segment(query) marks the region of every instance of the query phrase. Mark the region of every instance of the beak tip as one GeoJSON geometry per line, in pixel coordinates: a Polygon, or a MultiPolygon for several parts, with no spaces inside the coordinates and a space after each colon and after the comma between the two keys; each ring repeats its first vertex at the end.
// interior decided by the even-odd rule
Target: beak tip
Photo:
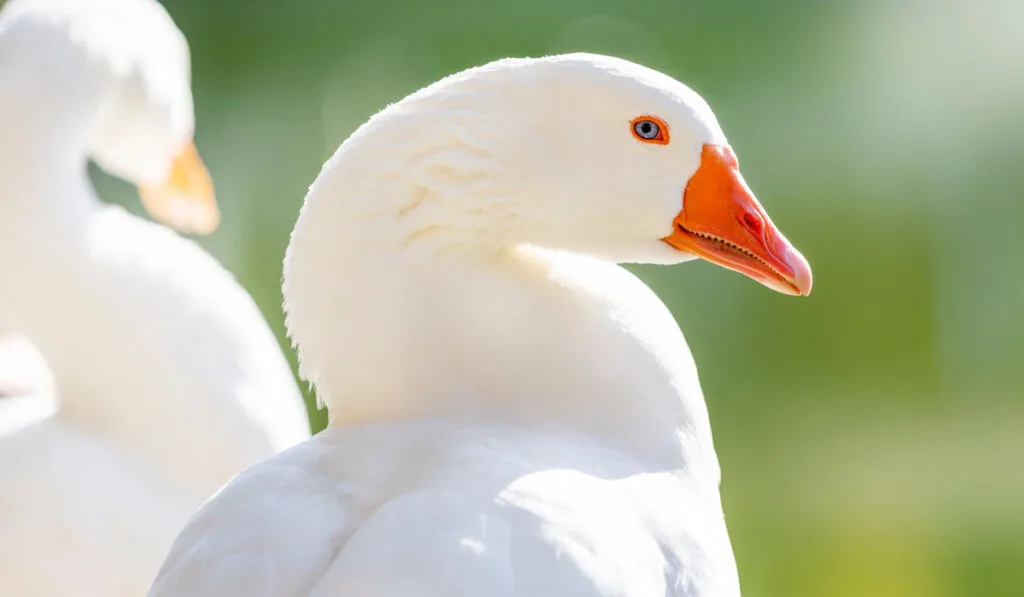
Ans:
{"type": "Polygon", "coordinates": [[[813,277],[811,269],[806,259],[797,251],[791,250],[787,260],[789,263],[794,273],[789,282],[796,291],[796,296],[809,296],[813,286],[813,277]]]}

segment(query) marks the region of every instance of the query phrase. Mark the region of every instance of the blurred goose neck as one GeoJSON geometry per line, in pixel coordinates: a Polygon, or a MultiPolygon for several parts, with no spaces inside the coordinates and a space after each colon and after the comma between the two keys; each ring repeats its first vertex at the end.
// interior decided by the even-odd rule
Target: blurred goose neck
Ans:
{"type": "Polygon", "coordinates": [[[48,244],[74,241],[82,221],[101,208],[88,177],[85,138],[92,106],[89,92],[80,92],[72,96],[57,94],[44,100],[36,100],[37,95],[6,88],[0,91],[0,113],[18,116],[5,118],[4,134],[0,136],[0,207],[0,231],[4,237],[22,242],[29,240],[25,232],[31,229],[36,237],[41,229],[51,232],[45,240],[48,244]]]}

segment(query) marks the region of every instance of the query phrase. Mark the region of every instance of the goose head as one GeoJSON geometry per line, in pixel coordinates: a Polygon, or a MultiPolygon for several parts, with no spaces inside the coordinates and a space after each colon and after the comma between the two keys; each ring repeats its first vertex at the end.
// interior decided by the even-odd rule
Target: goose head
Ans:
{"type": "Polygon", "coordinates": [[[193,143],[194,120],[188,43],[164,8],[155,0],[95,0],[87,3],[64,0],[10,0],[0,14],[0,66],[4,75],[7,99],[28,110],[47,112],[65,128],[67,140],[109,173],[137,185],[146,210],[158,220],[184,232],[205,234],[213,231],[219,223],[219,211],[215,201],[211,179],[193,143]]]}
{"type": "Polygon", "coordinates": [[[813,285],[809,264],[774,224],[741,175],[737,159],[708,104],[696,92],[667,75],[621,59],[582,53],[534,59],[505,59],[457,73],[415,93],[379,112],[345,141],[312,186],[293,238],[292,254],[301,250],[304,237],[319,236],[306,230],[320,203],[343,203],[361,185],[374,201],[362,214],[336,212],[316,218],[322,227],[336,226],[339,219],[358,217],[371,229],[368,213],[388,213],[382,236],[402,235],[406,248],[435,239],[480,250],[526,245],[584,254],[616,262],[677,263],[698,257],[748,276],[781,293],[806,296],[813,285]],[[386,194],[402,198],[388,212],[386,194]]]}
{"type": "Polygon", "coordinates": [[[619,59],[588,54],[575,54],[536,60],[504,60],[439,83],[432,94],[466,94],[465,107],[473,107],[460,134],[483,137],[478,152],[491,158],[494,194],[514,204],[513,228],[506,242],[532,244],[587,254],[619,262],[676,263],[698,257],[746,275],[779,292],[803,296],[811,291],[812,277],[808,263],[779,230],[741,176],[738,161],[710,107],[696,92],[665,74],[619,59]]]}

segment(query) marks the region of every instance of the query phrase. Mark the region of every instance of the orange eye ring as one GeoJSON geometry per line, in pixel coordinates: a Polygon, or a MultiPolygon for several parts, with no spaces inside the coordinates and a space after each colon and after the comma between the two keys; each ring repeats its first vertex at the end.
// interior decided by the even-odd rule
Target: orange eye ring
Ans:
{"type": "Polygon", "coordinates": [[[634,137],[639,141],[652,144],[665,145],[669,143],[669,127],[663,120],[657,117],[648,115],[643,115],[637,117],[630,121],[631,131],[634,137]]]}

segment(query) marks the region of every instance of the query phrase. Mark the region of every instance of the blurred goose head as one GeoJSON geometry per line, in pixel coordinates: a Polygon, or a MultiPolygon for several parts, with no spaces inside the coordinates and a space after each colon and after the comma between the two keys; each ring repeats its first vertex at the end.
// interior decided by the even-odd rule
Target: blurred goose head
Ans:
{"type": "MultiPolygon", "coordinates": [[[[0,72],[5,80],[0,92],[0,106],[9,114],[19,114],[24,126],[8,124],[9,144],[3,151],[31,151],[31,145],[42,142],[59,143],[74,156],[92,158],[103,169],[138,186],[145,208],[157,219],[181,231],[204,234],[214,231],[220,220],[209,175],[192,141],[194,122],[190,81],[189,50],[185,39],[163,7],[156,1],[120,0],[10,0],[0,15],[0,45],[0,72]]],[[[58,155],[49,146],[42,155],[58,155]]]]}

